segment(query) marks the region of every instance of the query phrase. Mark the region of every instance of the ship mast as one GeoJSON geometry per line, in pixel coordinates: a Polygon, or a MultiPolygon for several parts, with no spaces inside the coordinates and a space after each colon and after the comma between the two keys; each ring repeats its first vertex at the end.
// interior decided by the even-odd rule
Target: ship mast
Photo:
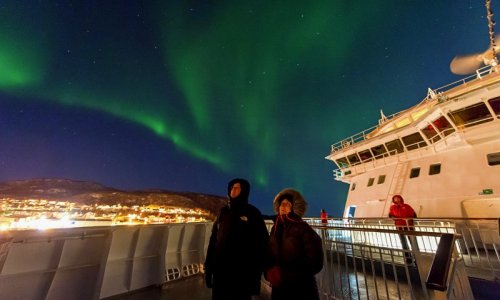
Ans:
{"type": "Polygon", "coordinates": [[[493,15],[494,15],[491,8],[491,0],[486,0],[486,1],[485,5],[487,10],[487,14],[489,33],[490,43],[492,54],[492,60],[490,64],[495,68],[498,64],[498,60],[496,50],[495,34],[494,29],[495,22],[493,19],[493,15]]]}

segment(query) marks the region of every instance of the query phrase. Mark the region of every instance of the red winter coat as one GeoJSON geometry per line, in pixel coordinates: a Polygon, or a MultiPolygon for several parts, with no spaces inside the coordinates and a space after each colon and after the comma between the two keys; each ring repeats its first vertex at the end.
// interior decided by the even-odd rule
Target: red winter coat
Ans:
{"type": "Polygon", "coordinates": [[[416,218],[417,216],[415,212],[411,206],[407,204],[404,203],[400,205],[399,206],[394,204],[390,207],[389,216],[390,218],[394,218],[395,224],[398,228],[399,229],[412,229],[414,225],[413,220],[412,218],[416,218]]]}
{"type": "Polygon", "coordinates": [[[328,216],[326,212],[321,212],[320,216],[321,222],[322,223],[324,224],[329,222],[327,220],[328,218],[328,216]]]}

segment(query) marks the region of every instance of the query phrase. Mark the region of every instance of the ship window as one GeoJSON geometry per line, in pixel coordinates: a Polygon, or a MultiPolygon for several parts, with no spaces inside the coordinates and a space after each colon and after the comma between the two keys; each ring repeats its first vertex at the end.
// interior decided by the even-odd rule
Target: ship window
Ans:
{"type": "Polygon", "coordinates": [[[435,128],[437,128],[440,133],[444,134],[444,136],[446,136],[454,132],[455,130],[453,127],[444,116],[441,116],[441,117],[437,119],[432,122],[435,128]]]}
{"type": "Polygon", "coordinates": [[[420,172],[420,167],[416,167],[418,168],[412,168],[410,172],[410,178],[415,178],[419,176],[420,172]]]}
{"type": "Polygon", "coordinates": [[[375,159],[379,159],[385,156],[387,156],[387,151],[383,144],[371,148],[371,150],[375,158],[375,159]]]}
{"type": "Polygon", "coordinates": [[[356,188],[356,183],[352,183],[351,186],[351,191],[354,191],[356,188]]]}
{"type": "Polygon", "coordinates": [[[347,158],[343,157],[338,159],[337,158],[336,162],[340,169],[341,167],[341,169],[349,167],[349,162],[348,164],[347,158]]]}
{"type": "Polygon", "coordinates": [[[397,140],[390,141],[386,143],[385,144],[390,155],[395,155],[395,154],[404,152],[404,149],[402,144],[400,140],[399,139],[395,139],[397,140]]]}
{"type": "Polygon", "coordinates": [[[457,127],[461,128],[473,126],[481,124],[493,120],[493,119],[489,111],[484,102],[480,102],[466,107],[449,113],[450,118],[451,118],[457,127]]]}
{"type": "Polygon", "coordinates": [[[488,164],[488,165],[492,166],[496,165],[500,165],[500,152],[496,152],[498,153],[493,153],[487,154],[488,164]]]}
{"type": "Polygon", "coordinates": [[[352,155],[347,156],[348,160],[349,161],[351,165],[355,165],[360,164],[360,162],[359,158],[356,154],[352,154],[352,155]]]}
{"type": "Polygon", "coordinates": [[[378,178],[377,184],[383,184],[385,181],[386,175],[380,175],[378,178]]]}
{"type": "Polygon", "coordinates": [[[374,178],[369,178],[367,186],[372,186],[374,182],[374,178]]]}
{"type": "Polygon", "coordinates": [[[440,140],[441,138],[434,128],[431,124],[428,124],[427,126],[421,129],[423,134],[424,134],[431,143],[433,143],[440,140]]]}
{"type": "Polygon", "coordinates": [[[429,175],[435,175],[440,173],[441,169],[441,164],[434,164],[430,165],[429,171],[429,175]]]}
{"type": "Polygon", "coordinates": [[[369,149],[361,151],[358,154],[362,161],[370,160],[372,157],[372,155],[369,149]]]}
{"type": "Polygon", "coordinates": [[[401,138],[406,147],[409,151],[423,147],[427,145],[420,134],[420,133],[417,132],[401,138]]]}
{"type": "Polygon", "coordinates": [[[498,97],[488,100],[489,103],[493,110],[497,116],[498,117],[500,117],[500,97],[498,97]]]}
{"type": "Polygon", "coordinates": [[[347,214],[348,219],[349,218],[353,218],[355,214],[356,206],[349,206],[347,214]]]}

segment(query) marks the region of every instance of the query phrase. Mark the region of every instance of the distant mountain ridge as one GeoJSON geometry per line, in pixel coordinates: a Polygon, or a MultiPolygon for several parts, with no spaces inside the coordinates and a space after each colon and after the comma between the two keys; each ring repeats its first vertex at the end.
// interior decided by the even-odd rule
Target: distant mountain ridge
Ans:
{"type": "Polygon", "coordinates": [[[119,204],[131,206],[134,205],[146,205],[153,204],[189,208],[199,208],[207,210],[215,216],[219,210],[226,202],[226,198],[221,196],[194,193],[190,192],[178,192],[154,189],[134,191],[125,191],[105,186],[101,184],[92,182],[63,179],[48,179],[42,178],[38,179],[19,180],[4,182],[0,182],[0,199],[10,198],[19,200],[34,199],[40,199],[75,202],[85,204],[119,204]]]}

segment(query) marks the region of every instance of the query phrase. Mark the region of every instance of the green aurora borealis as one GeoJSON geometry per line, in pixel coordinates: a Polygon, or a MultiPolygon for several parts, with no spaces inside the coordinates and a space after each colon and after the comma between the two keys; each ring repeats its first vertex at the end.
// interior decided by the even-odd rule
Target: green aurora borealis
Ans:
{"type": "MultiPolygon", "coordinates": [[[[455,40],[464,34],[479,36],[471,27],[485,32],[483,4],[471,5],[469,1],[442,1],[425,6],[416,1],[182,1],[76,1],[72,4],[64,1],[3,1],[0,6],[0,94],[19,99],[23,103],[36,103],[104,114],[149,130],[161,140],[175,146],[189,164],[212,166],[203,170],[203,176],[210,177],[212,172],[226,176],[224,180],[237,176],[247,177],[264,198],[257,205],[265,211],[273,195],[286,186],[296,187],[309,197],[313,208],[324,207],[338,215],[343,206],[346,187],[333,181],[331,170],[335,167],[324,159],[331,143],[376,124],[380,107],[391,113],[413,104],[425,96],[426,88],[443,84],[452,77],[447,70],[450,55],[482,49],[484,43],[474,48],[467,48],[455,40]],[[456,25],[457,14],[468,20],[456,25]],[[454,46],[440,50],[445,44],[454,46]]],[[[189,186],[186,182],[185,189],[202,192],[224,191],[224,187],[189,186]]],[[[9,174],[1,174],[1,180],[9,180],[9,174]]],[[[169,178],[164,178],[165,188],[169,188],[169,178]]],[[[130,188],[140,188],[141,182],[130,188]]],[[[27,169],[22,175],[30,177],[27,169]]]]}

